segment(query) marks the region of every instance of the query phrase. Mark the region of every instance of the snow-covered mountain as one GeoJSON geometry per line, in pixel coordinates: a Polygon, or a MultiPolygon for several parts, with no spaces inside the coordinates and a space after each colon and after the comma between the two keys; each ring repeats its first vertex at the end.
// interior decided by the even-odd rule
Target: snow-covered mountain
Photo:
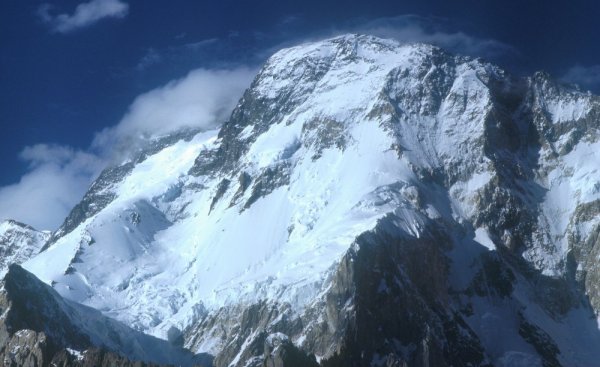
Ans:
{"type": "Polygon", "coordinates": [[[0,277],[4,277],[10,264],[20,264],[38,253],[43,246],[50,237],[50,233],[46,232],[41,232],[36,230],[30,226],[13,220],[8,220],[0,223],[0,277]]]}
{"type": "Polygon", "coordinates": [[[600,311],[598,252],[600,248],[600,99],[538,73],[529,78],[517,78],[482,60],[456,56],[430,45],[408,44],[361,35],[349,35],[281,50],[269,59],[219,131],[186,131],[156,139],[132,159],[105,170],[40,253],[22,265],[67,300],[93,308],[137,330],[165,339],[181,331],[185,346],[195,353],[210,353],[215,366],[303,365],[344,366],[494,365],[499,366],[589,366],[600,360],[600,333],[596,316],[600,311]]]}

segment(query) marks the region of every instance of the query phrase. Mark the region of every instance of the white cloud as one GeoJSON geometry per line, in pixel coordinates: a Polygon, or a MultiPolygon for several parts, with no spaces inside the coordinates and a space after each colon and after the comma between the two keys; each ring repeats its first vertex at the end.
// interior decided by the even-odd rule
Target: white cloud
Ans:
{"type": "Polygon", "coordinates": [[[60,225],[72,207],[79,201],[90,184],[92,178],[98,174],[103,164],[99,158],[91,154],[64,147],[42,144],[26,147],[20,154],[20,158],[29,164],[30,171],[22,177],[18,183],[0,188],[0,219],[14,219],[31,225],[39,229],[55,229],[60,225]]]}
{"type": "Polygon", "coordinates": [[[88,151],[82,151],[63,146],[42,144],[26,147],[18,156],[28,165],[29,170],[17,183],[0,188],[0,220],[13,219],[29,224],[39,229],[55,230],[61,224],[68,213],[81,199],[91,183],[104,167],[116,158],[121,158],[145,138],[163,135],[185,128],[212,129],[226,120],[244,91],[249,85],[255,71],[245,68],[229,70],[213,70],[199,69],[191,72],[184,78],[170,82],[163,86],[138,96],[130,106],[126,114],[119,123],[98,133],[88,151]],[[122,156],[115,157],[115,151],[122,156]]]}
{"type": "Polygon", "coordinates": [[[72,15],[64,13],[55,15],[51,15],[52,5],[48,4],[41,5],[38,9],[38,14],[43,21],[50,26],[54,32],[62,33],[66,33],[92,25],[103,19],[110,18],[124,18],[128,13],[129,5],[119,0],[92,0],[88,2],[79,4],[72,15]]]}
{"type": "Polygon", "coordinates": [[[567,72],[560,78],[564,81],[577,84],[583,87],[593,89],[600,88],[600,65],[584,66],[576,65],[567,70],[567,72]]]}
{"type": "Polygon", "coordinates": [[[133,141],[166,134],[170,132],[188,128],[211,129],[221,124],[226,120],[245,90],[249,85],[256,71],[245,67],[229,70],[216,70],[198,69],[191,72],[184,78],[170,82],[164,86],[145,93],[136,98],[119,124],[113,127],[105,129],[96,135],[93,144],[94,148],[100,150],[121,151],[123,146],[130,147],[133,141]]]}

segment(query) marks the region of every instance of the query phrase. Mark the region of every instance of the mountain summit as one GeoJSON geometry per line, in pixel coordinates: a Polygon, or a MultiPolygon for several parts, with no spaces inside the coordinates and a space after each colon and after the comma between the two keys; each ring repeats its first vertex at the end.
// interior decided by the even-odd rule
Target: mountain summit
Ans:
{"type": "MultiPolygon", "coordinates": [[[[154,139],[136,158],[105,170],[40,252],[22,266],[69,301],[92,307],[134,329],[184,346],[193,352],[211,354],[214,366],[559,366],[594,365],[599,359],[600,332],[596,318],[600,310],[599,274],[600,228],[600,99],[538,73],[529,78],[517,78],[483,60],[457,56],[426,44],[405,44],[363,35],[348,35],[280,50],[267,61],[220,131],[186,132],[154,139]]],[[[120,352],[130,359],[152,354],[120,352]]]]}

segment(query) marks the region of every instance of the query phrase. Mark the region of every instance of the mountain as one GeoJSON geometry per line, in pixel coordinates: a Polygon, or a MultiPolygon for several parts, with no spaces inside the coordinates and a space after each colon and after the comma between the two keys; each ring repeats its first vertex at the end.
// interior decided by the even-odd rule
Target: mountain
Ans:
{"type": "Polygon", "coordinates": [[[49,239],[51,233],[45,232],[41,232],[36,230],[30,226],[13,220],[8,220],[0,223],[0,278],[4,276],[8,270],[9,264],[20,264],[38,253],[42,247],[49,239]]]}
{"type": "MultiPolygon", "coordinates": [[[[103,316],[162,339],[179,339],[194,353],[209,353],[215,366],[588,366],[600,361],[599,294],[600,204],[600,98],[557,82],[543,72],[526,78],[516,77],[483,60],[453,55],[431,45],[402,43],[362,35],[348,35],[281,50],[268,60],[219,131],[186,131],[155,139],[133,157],[104,171],[39,253],[22,266],[53,289],[53,297],[101,311],[103,316]]],[[[122,350],[126,357],[149,360],[122,350]]]]}

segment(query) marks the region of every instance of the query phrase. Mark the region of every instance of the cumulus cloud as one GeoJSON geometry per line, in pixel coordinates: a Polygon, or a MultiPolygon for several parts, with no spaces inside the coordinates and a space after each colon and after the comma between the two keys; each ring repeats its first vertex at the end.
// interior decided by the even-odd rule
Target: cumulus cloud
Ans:
{"type": "Polygon", "coordinates": [[[584,66],[580,65],[576,65],[567,70],[567,72],[560,78],[564,81],[577,84],[583,87],[591,89],[595,91],[600,89],[600,65],[584,66]]]}
{"type": "Polygon", "coordinates": [[[91,0],[91,1],[79,4],[71,15],[65,13],[53,15],[52,12],[53,6],[49,4],[43,4],[38,9],[38,14],[41,20],[49,26],[54,32],[63,33],[68,33],[78,29],[90,26],[103,19],[112,18],[124,18],[128,13],[129,5],[119,0],[91,0]]]}
{"type": "Polygon", "coordinates": [[[188,128],[205,129],[213,129],[226,120],[244,91],[248,87],[255,72],[247,67],[228,70],[213,70],[199,69],[191,72],[186,76],[143,94],[135,99],[122,119],[117,125],[97,133],[88,151],[83,151],[64,146],[40,144],[24,148],[19,157],[30,169],[17,183],[0,188],[0,220],[13,219],[32,225],[37,228],[52,230],[57,229],[73,206],[77,204],[100,171],[116,158],[121,158],[143,140],[188,128]],[[115,152],[119,152],[121,156],[115,157],[115,152]]]}
{"type": "Polygon", "coordinates": [[[93,142],[93,147],[99,150],[121,151],[122,146],[131,146],[133,141],[164,135],[174,131],[190,128],[194,128],[206,130],[214,128],[226,120],[252,79],[256,72],[246,67],[241,67],[236,69],[226,70],[216,70],[198,69],[191,72],[184,78],[170,82],[164,86],[140,95],[135,99],[122,119],[117,125],[106,129],[97,134],[93,142]]]}
{"type": "Polygon", "coordinates": [[[29,172],[22,176],[18,183],[0,188],[0,219],[14,219],[31,225],[39,229],[55,229],[61,224],[69,211],[81,198],[91,182],[91,178],[98,174],[103,164],[102,160],[92,154],[56,145],[39,144],[27,147],[20,153],[20,157],[29,167],[29,172]]]}

